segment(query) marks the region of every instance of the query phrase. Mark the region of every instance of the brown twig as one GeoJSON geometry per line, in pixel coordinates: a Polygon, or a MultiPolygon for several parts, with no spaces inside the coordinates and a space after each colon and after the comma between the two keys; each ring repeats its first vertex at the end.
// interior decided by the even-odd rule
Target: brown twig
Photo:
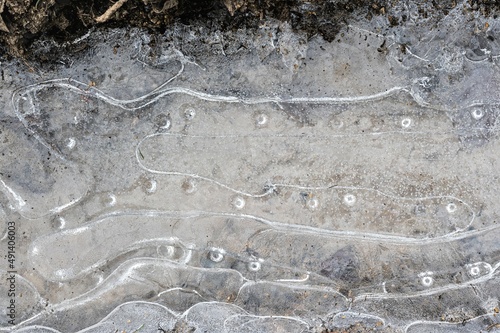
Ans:
{"type": "Polygon", "coordinates": [[[127,0],[118,0],[118,1],[106,10],[106,12],[95,19],[97,23],[103,23],[107,21],[127,0]]]}
{"type": "Polygon", "coordinates": [[[487,327],[486,329],[489,333],[493,328],[500,328],[500,324],[498,323],[494,323],[496,324],[492,324],[487,327]]]}

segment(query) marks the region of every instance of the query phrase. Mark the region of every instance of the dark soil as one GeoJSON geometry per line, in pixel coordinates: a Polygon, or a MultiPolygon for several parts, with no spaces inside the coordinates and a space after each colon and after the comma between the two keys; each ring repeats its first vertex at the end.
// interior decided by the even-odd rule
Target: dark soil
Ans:
{"type": "MultiPolygon", "coordinates": [[[[31,45],[40,38],[53,39],[60,43],[74,39],[86,33],[89,29],[97,27],[142,27],[161,33],[174,22],[195,25],[199,22],[211,26],[214,30],[227,31],[232,29],[257,27],[261,20],[271,18],[289,22],[293,29],[307,32],[308,36],[320,35],[327,41],[333,41],[342,27],[355,15],[371,18],[377,15],[387,16],[387,21],[390,26],[395,26],[405,21],[405,17],[398,17],[390,14],[390,9],[398,0],[336,0],[332,1],[318,0],[305,1],[301,0],[120,0],[115,2],[106,0],[0,0],[0,52],[16,57],[36,62],[44,59],[33,59],[31,45]],[[101,17],[116,2],[123,5],[105,18],[101,17]]],[[[480,0],[469,0],[470,7],[488,16],[497,11],[498,6],[496,1],[480,0]]],[[[446,15],[448,10],[457,5],[455,0],[429,1],[435,10],[446,15]]]]}
{"type": "Polygon", "coordinates": [[[188,24],[198,20],[210,21],[220,30],[235,29],[241,26],[256,26],[260,20],[269,17],[292,22],[295,29],[303,29],[312,34],[320,33],[327,40],[333,40],[340,26],[356,8],[368,5],[367,1],[359,0],[334,3],[319,1],[307,4],[299,0],[125,0],[122,6],[107,18],[105,22],[99,23],[98,17],[106,12],[115,3],[107,0],[0,0],[0,42],[6,46],[10,54],[17,56],[29,55],[30,47],[35,40],[41,37],[51,37],[58,41],[66,41],[82,35],[89,29],[96,26],[119,27],[127,26],[148,28],[160,32],[175,21],[188,24]]]}

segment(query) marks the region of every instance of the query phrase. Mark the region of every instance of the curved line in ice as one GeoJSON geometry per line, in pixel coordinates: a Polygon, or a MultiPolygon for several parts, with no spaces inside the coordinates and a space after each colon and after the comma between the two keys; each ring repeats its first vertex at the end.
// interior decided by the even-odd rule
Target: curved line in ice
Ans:
{"type": "Polygon", "coordinates": [[[181,218],[191,218],[217,216],[226,217],[245,218],[252,219],[279,231],[296,232],[301,234],[305,233],[335,238],[354,239],[363,241],[386,242],[397,244],[423,244],[428,244],[448,242],[478,235],[500,228],[500,225],[494,225],[476,230],[466,230],[460,233],[454,232],[444,235],[431,238],[418,238],[388,235],[385,234],[330,230],[302,225],[292,225],[285,223],[272,221],[255,215],[238,213],[217,212],[211,211],[193,211],[189,212],[177,211],[147,210],[137,210],[127,211],[116,211],[100,216],[98,220],[92,222],[84,226],[69,230],[70,229],[61,232],[82,232],[86,229],[91,227],[94,223],[98,223],[108,217],[129,215],[140,216],[138,215],[153,216],[163,216],[181,218]]]}
{"type": "Polygon", "coordinates": [[[427,296],[454,290],[462,289],[470,287],[473,284],[482,283],[490,280],[494,278],[498,274],[497,270],[500,266],[500,262],[495,265],[493,270],[487,274],[475,279],[471,280],[458,284],[448,284],[443,286],[432,288],[425,290],[409,293],[406,295],[395,293],[390,293],[362,294],[354,298],[354,301],[363,301],[369,299],[375,300],[380,299],[397,299],[412,298],[422,296],[427,296]]]}
{"type": "MultiPolygon", "coordinates": [[[[411,323],[405,327],[404,332],[407,333],[409,329],[413,326],[415,326],[421,324],[427,324],[441,326],[448,326],[456,328],[457,325],[461,325],[465,322],[451,322],[433,321],[419,320],[411,323]]],[[[485,318],[491,317],[495,315],[493,314],[485,314],[466,320],[465,323],[470,322],[485,318]]],[[[457,332],[459,331],[455,331],[453,332],[457,332]]]]}

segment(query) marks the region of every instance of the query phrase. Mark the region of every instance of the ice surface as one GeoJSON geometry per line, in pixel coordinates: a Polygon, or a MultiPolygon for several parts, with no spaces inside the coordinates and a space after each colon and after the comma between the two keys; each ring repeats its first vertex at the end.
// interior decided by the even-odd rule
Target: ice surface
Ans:
{"type": "MultiPolygon", "coordinates": [[[[351,22],[332,43],[294,33],[288,25],[268,20],[256,34],[246,31],[213,34],[176,24],[160,38],[138,30],[95,31],[84,38],[92,47],[90,54],[46,72],[15,74],[16,64],[1,64],[5,79],[0,90],[0,185],[1,253],[7,258],[10,224],[16,224],[16,326],[9,325],[6,309],[8,285],[2,287],[1,330],[21,332],[169,332],[317,332],[360,328],[389,332],[474,332],[498,330],[500,248],[498,223],[499,153],[498,127],[499,47],[494,36],[500,26],[498,19],[475,17],[462,2],[445,17],[424,18],[411,3],[393,9],[408,15],[408,23],[394,28],[379,20],[351,22]]],[[[1,266],[2,280],[7,280],[9,268],[1,266]]]]}

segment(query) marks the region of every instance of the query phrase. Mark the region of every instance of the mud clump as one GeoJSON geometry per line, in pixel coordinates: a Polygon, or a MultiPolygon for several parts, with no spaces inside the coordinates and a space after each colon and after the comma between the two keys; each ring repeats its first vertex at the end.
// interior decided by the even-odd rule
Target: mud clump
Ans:
{"type": "Polygon", "coordinates": [[[257,25],[260,19],[271,18],[291,22],[295,29],[306,30],[310,35],[318,33],[324,36],[326,40],[333,40],[341,25],[355,9],[367,5],[366,1],[324,3],[320,1],[307,3],[299,0],[285,0],[279,1],[265,0],[121,0],[114,2],[107,0],[93,0],[89,2],[80,0],[0,0],[0,41],[12,56],[29,56],[32,43],[42,37],[52,38],[59,42],[68,41],[82,35],[91,28],[103,26],[110,27],[139,27],[161,32],[174,22],[190,24],[200,20],[219,30],[235,29],[257,25]]]}
{"type": "MultiPolygon", "coordinates": [[[[161,33],[174,23],[194,25],[201,24],[213,31],[235,31],[241,28],[255,28],[264,20],[273,19],[288,22],[294,30],[306,32],[309,37],[319,35],[329,42],[334,41],[341,28],[347,24],[354,17],[365,17],[370,19],[376,16],[385,16],[388,23],[393,26],[405,21],[405,17],[397,17],[389,11],[398,1],[337,0],[335,1],[271,0],[119,0],[114,2],[107,0],[0,0],[0,52],[36,62],[43,61],[32,54],[34,42],[41,39],[51,39],[64,46],[66,52],[71,54],[82,49],[64,43],[75,39],[85,34],[91,29],[102,27],[114,28],[129,27],[145,28],[155,32],[161,33]]],[[[495,11],[494,6],[475,0],[471,5],[479,11],[490,13],[495,11]]],[[[446,5],[433,3],[434,10],[445,13],[456,4],[452,2],[446,5]]]]}
{"type": "MultiPolygon", "coordinates": [[[[352,20],[361,17],[371,19],[377,16],[383,16],[389,27],[404,24],[409,16],[396,14],[390,9],[398,6],[399,1],[381,0],[336,0],[330,1],[314,0],[310,1],[296,0],[122,0],[115,1],[105,0],[0,0],[0,54],[17,57],[34,62],[45,62],[54,57],[39,58],[40,53],[33,55],[33,43],[38,40],[54,40],[62,47],[57,51],[71,55],[84,49],[64,42],[71,41],[85,34],[91,29],[102,27],[113,28],[139,27],[148,29],[152,32],[162,33],[174,23],[203,26],[214,32],[219,31],[235,31],[241,28],[256,28],[263,20],[274,19],[289,23],[294,30],[306,32],[309,37],[319,35],[329,42],[335,41],[340,30],[352,20]]],[[[421,17],[438,16],[446,16],[450,10],[457,6],[457,1],[451,0],[438,2],[423,0],[415,2],[421,17]]],[[[466,0],[469,8],[486,16],[497,16],[499,5],[494,1],[466,0]]]]}

